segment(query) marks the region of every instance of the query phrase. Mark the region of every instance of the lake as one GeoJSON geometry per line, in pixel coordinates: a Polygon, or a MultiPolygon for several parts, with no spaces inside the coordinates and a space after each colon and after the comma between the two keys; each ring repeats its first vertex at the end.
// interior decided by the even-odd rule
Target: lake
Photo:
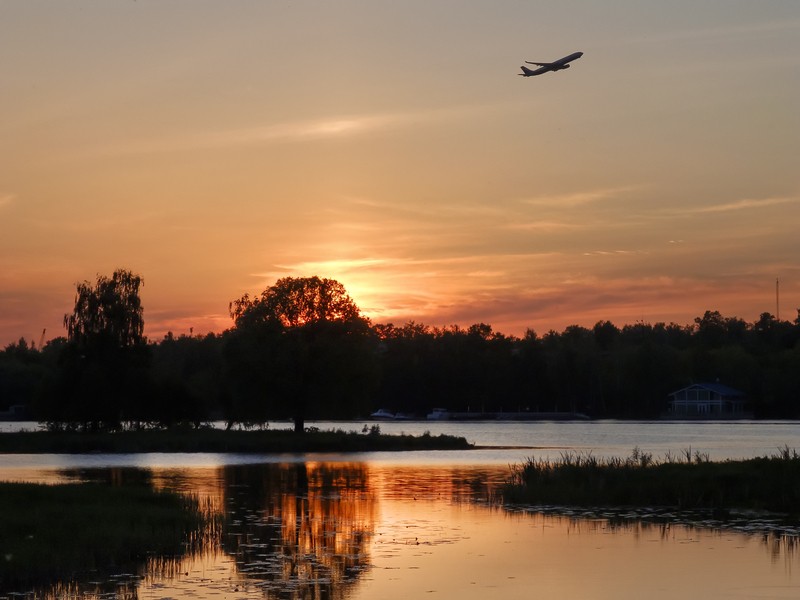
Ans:
{"type": "MultiPolygon", "coordinates": [[[[95,582],[89,574],[58,590],[58,597],[105,598],[335,598],[355,600],[379,598],[528,599],[532,597],[575,599],[678,598],[800,598],[800,561],[797,532],[768,521],[724,525],[711,521],[640,519],[625,513],[523,507],[503,508],[489,500],[508,474],[508,465],[532,456],[558,458],[560,452],[590,452],[597,456],[627,456],[635,446],[658,457],[670,452],[676,456],[689,447],[716,460],[771,454],[783,447],[800,448],[800,422],[671,423],[655,422],[484,423],[380,422],[382,432],[457,433],[485,448],[472,451],[306,455],[159,454],[125,455],[7,455],[0,458],[0,480],[57,482],[102,480],[119,486],[134,481],[197,495],[224,518],[220,529],[201,551],[174,561],[149,557],[136,573],[118,573],[111,581],[95,582]]],[[[360,429],[363,423],[314,423],[321,428],[360,429]]]]}

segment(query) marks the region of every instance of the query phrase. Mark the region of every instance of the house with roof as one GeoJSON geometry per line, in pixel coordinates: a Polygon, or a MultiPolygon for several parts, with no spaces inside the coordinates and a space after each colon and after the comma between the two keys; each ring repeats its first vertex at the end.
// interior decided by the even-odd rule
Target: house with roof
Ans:
{"type": "Polygon", "coordinates": [[[744,392],[735,389],[719,383],[696,383],[669,394],[668,411],[667,417],[676,418],[704,418],[708,419],[729,418],[751,418],[752,414],[745,410],[746,398],[744,392]]]}

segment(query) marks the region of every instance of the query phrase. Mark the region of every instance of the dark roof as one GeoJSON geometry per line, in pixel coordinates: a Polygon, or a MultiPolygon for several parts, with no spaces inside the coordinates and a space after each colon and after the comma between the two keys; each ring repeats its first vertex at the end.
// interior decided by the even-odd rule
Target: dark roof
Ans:
{"type": "Polygon", "coordinates": [[[706,389],[725,397],[738,397],[745,396],[745,393],[741,391],[719,383],[696,383],[671,393],[668,395],[672,396],[685,390],[701,388],[702,389],[706,389]]]}

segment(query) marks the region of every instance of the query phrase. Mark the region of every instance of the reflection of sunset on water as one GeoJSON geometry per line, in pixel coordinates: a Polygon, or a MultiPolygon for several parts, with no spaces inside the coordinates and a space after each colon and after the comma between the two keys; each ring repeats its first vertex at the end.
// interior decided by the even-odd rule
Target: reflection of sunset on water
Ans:
{"type": "MultiPolygon", "coordinates": [[[[60,585],[50,597],[100,600],[116,589],[117,600],[177,598],[392,600],[426,597],[466,600],[549,598],[591,600],[637,600],[645,593],[652,600],[671,600],[677,597],[716,600],[739,597],[795,598],[799,582],[795,538],[774,532],[659,522],[653,523],[600,511],[542,512],[505,508],[491,500],[508,471],[502,466],[319,461],[134,469],[125,468],[50,470],[51,481],[100,481],[115,485],[150,485],[196,495],[217,518],[200,538],[198,549],[182,558],[148,557],[138,572],[97,583],[92,578],[60,585]]],[[[33,470],[19,470],[27,477],[42,477],[33,470]]]]}
{"type": "Polygon", "coordinates": [[[372,468],[370,473],[376,487],[378,487],[382,498],[395,499],[466,501],[490,498],[508,475],[507,467],[499,466],[495,467],[417,466],[396,466],[389,468],[372,468]],[[420,469],[424,470],[424,476],[420,476],[420,469]]]}
{"type": "MultiPolygon", "coordinates": [[[[797,597],[797,555],[790,540],[772,535],[771,539],[679,525],[667,527],[639,523],[628,526],[611,526],[606,519],[587,520],[534,513],[510,513],[473,505],[447,505],[440,503],[405,502],[396,514],[404,517],[393,530],[385,521],[379,524],[378,533],[390,534],[413,523],[415,537],[437,543],[410,544],[406,541],[391,545],[391,551],[376,553],[372,572],[357,588],[352,600],[396,600],[432,596],[462,600],[484,600],[498,596],[506,600],[528,600],[533,597],[579,600],[638,600],[644,596],[652,599],[671,600],[678,598],[716,599],[765,597],[790,599],[797,597]],[[771,553],[778,547],[779,561],[771,553]]],[[[381,542],[381,535],[376,537],[376,549],[381,542]]]]}
{"type": "Polygon", "coordinates": [[[284,597],[338,598],[355,583],[362,571],[369,567],[369,543],[374,527],[376,497],[370,491],[367,469],[364,465],[329,463],[296,463],[285,465],[276,465],[268,469],[247,466],[225,469],[226,510],[222,544],[225,553],[235,557],[240,575],[257,583],[267,595],[280,593],[284,597]]]}

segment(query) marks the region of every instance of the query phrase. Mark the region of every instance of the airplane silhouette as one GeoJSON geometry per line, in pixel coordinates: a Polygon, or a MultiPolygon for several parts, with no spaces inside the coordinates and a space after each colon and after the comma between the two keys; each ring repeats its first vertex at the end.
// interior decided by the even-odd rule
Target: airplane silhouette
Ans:
{"type": "Polygon", "coordinates": [[[576,52],[552,62],[538,62],[524,61],[528,64],[538,65],[540,68],[533,70],[521,65],[522,72],[517,75],[527,77],[534,76],[553,71],[553,72],[569,68],[571,65],[567,64],[572,61],[576,60],[582,56],[584,52],[576,52]]]}

